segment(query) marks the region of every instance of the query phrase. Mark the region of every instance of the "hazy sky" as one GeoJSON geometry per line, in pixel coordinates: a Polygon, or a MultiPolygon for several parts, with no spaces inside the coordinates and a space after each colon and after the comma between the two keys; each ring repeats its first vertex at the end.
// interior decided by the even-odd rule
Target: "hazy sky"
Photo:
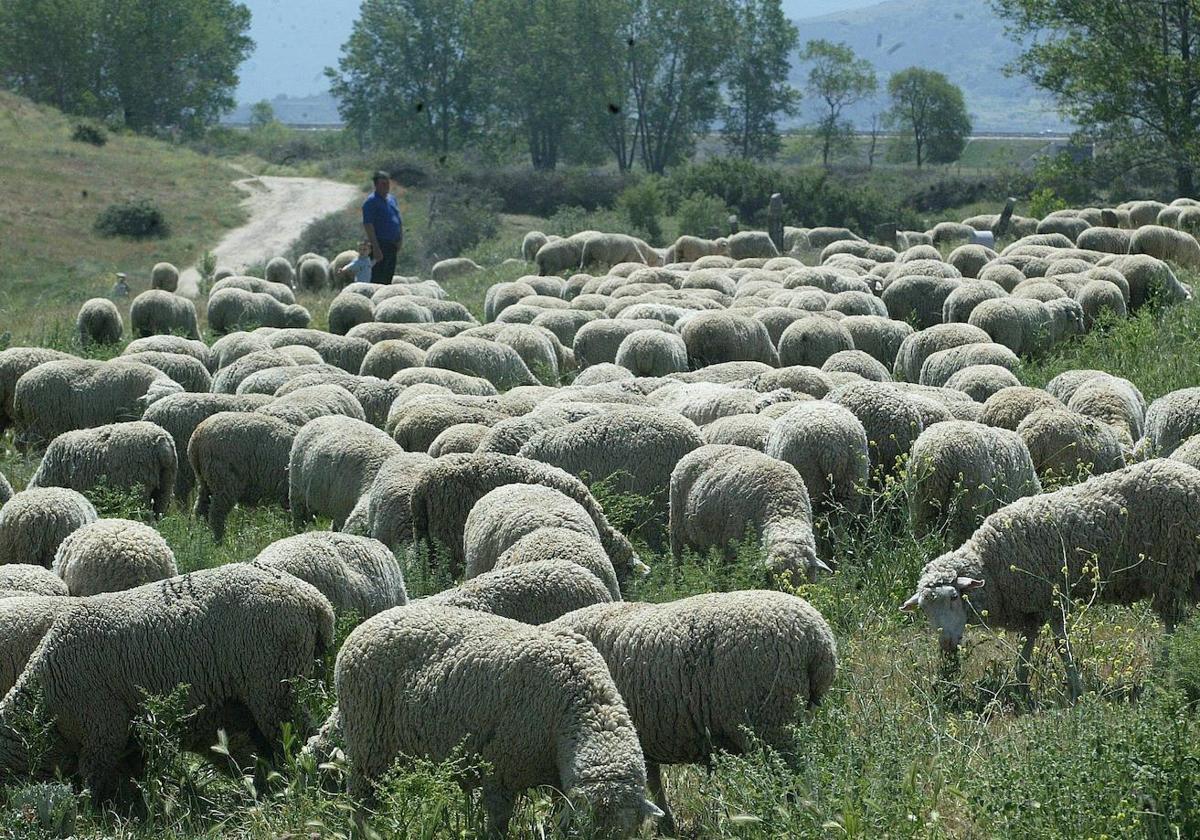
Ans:
{"type": "MultiPolygon", "coordinates": [[[[336,63],[341,46],[349,36],[360,5],[360,0],[242,0],[252,12],[251,36],[257,44],[256,50],[241,68],[241,82],[237,95],[239,102],[251,102],[280,95],[302,96],[322,92],[328,88],[322,68],[336,63]]],[[[783,0],[784,9],[791,18],[809,17],[876,4],[880,0],[783,0]]]]}

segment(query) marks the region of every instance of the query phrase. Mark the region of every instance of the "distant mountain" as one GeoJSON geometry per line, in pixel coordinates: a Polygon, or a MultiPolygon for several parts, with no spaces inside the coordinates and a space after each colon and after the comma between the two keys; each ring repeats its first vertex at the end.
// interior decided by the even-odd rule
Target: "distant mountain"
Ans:
{"type": "MultiPolygon", "coordinates": [[[[895,0],[813,17],[814,0],[784,0],[784,9],[799,27],[801,43],[818,38],[844,42],[875,65],[883,89],[890,74],[913,65],[940,71],[963,89],[976,131],[1035,131],[1069,128],[1055,112],[1049,99],[1024,79],[1006,77],[1001,69],[1019,55],[1020,47],[1006,36],[1003,24],[992,10],[988,0],[895,0]]],[[[859,128],[869,126],[871,114],[880,104],[866,104],[856,107],[849,116],[859,128]]],[[[793,60],[792,81],[800,87],[808,68],[793,60]]],[[[805,117],[812,120],[815,110],[805,117]]]]}

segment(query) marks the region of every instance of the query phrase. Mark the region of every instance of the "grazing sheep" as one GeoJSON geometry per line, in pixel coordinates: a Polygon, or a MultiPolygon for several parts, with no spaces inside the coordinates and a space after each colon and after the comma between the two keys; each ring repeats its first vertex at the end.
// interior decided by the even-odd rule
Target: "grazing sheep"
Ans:
{"type": "Polygon", "coordinates": [[[984,403],[994,394],[1002,390],[1019,386],[1020,382],[1016,375],[1006,367],[994,364],[969,365],[954,373],[945,383],[946,388],[961,391],[978,403],[984,403]]]}
{"type": "Polygon", "coordinates": [[[402,450],[387,433],[361,420],[341,415],[331,415],[312,420],[299,430],[292,443],[288,464],[289,501],[295,523],[299,526],[312,516],[326,516],[331,519],[335,530],[341,527],[361,496],[369,489],[379,469],[388,458],[402,450]]]}
{"type": "Polygon", "coordinates": [[[676,414],[654,409],[623,407],[582,419],[565,427],[548,429],[535,435],[519,452],[520,457],[556,466],[577,477],[587,476],[589,482],[609,481],[612,492],[637,494],[650,497],[656,507],[666,513],[668,488],[672,471],[683,456],[705,443],[695,423],[676,414]]]}
{"type": "Polygon", "coordinates": [[[550,560],[567,561],[588,570],[602,583],[613,600],[621,600],[621,594],[615,570],[602,546],[596,538],[567,527],[542,527],[529,532],[510,546],[497,560],[494,569],[499,570],[514,566],[550,560]]]}
{"type": "Polygon", "coordinates": [[[1116,254],[1129,254],[1133,231],[1107,227],[1092,227],[1083,231],[1076,239],[1076,246],[1080,249],[1116,254]]]}
{"type": "Polygon", "coordinates": [[[869,380],[882,382],[891,381],[892,378],[888,370],[880,361],[863,351],[855,349],[839,351],[828,357],[821,367],[822,371],[828,373],[852,373],[869,380]]]}
{"type": "Polygon", "coordinates": [[[689,317],[683,327],[681,333],[688,350],[689,363],[693,369],[726,362],[741,361],[757,361],[774,367],[779,365],[779,357],[764,324],[754,318],[729,311],[705,311],[689,317]]]}
{"type": "Polygon", "coordinates": [[[265,268],[265,281],[275,283],[293,289],[295,288],[295,272],[290,262],[284,257],[278,256],[269,260],[265,268]]]}
{"type": "Polygon", "coordinates": [[[1101,280],[1092,280],[1084,285],[1075,296],[1083,311],[1085,328],[1089,330],[1105,317],[1105,313],[1109,313],[1109,317],[1124,319],[1127,314],[1127,306],[1120,288],[1111,283],[1101,280]]]}
{"type": "Polygon", "coordinates": [[[600,506],[585,485],[578,479],[561,469],[521,457],[490,453],[461,455],[449,455],[432,462],[416,479],[411,491],[411,505],[413,530],[417,538],[446,546],[456,567],[461,568],[465,562],[464,529],[466,520],[475,503],[494,488],[507,484],[540,484],[560,491],[582,505],[594,522],[601,542],[619,575],[627,577],[646,568],[637,557],[629,541],[612,527],[600,506]]]}
{"type": "MultiPolygon", "coordinates": [[[[738,414],[716,419],[704,427],[702,433],[706,444],[728,444],[744,446],[761,451],[765,451],[767,438],[774,424],[774,418],[761,414],[738,414]]],[[[780,403],[790,409],[793,403],[780,403]]]]}
{"type": "Polygon", "coordinates": [[[159,262],[154,265],[151,271],[151,289],[159,289],[173,293],[177,291],[180,275],[179,269],[169,262],[159,262]]]}
{"type": "Polygon", "coordinates": [[[1025,640],[1018,667],[1018,681],[1026,685],[1035,640],[1042,626],[1049,621],[1066,668],[1071,698],[1080,696],[1082,685],[1065,638],[1064,613],[1073,600],[1128,605],[1147,598],[1170,632],[1200,596],[1197,587],[1200,508],[1200,471],[1169,460],[1151,460],[1050,493],[1024,498],[989,516],[964,545],[931,561],[924,569],[913,595],[901,608],[921,608],[939,632],[943,652],[957,653],[966,624],[981,621],[991,627],[1023,633],[1025,640]]]}
{"type": "Polygon", "coordinates": [[[670,517],[669,530],[673,557],[681,558],[685,548],[704,550],[717,547],[730,558],[749,532],[760,541],[769,580],[782,575],[792,586],[816,580],[818,571],[832,571],[817,556],[809,495],[800,473],[791,464],[746,447],[712,444],[703,446],[680,459],[670,477],[670,517]]]}
{"type": "Polygon", "coordinates": [[[165,514],[173,497],[177,468],[177,455],[173,439],[165,430],[149,422],[136,421],[65,432],[51,442],[37,470],[29,481],[29,488],[58,486],[85,492],[101,487],[117,490],[137,491],[140,502],[159,516],[165,514]]]}
{"type": "Polygon", "coordinates": [[[343,529],[350,532],[351,523],[358,519],[361,534],[378,540],[390,548],[397,551],[415,540],[411,502],[412,492],[417,480],[423,471],[434,464],[434,459],[423,453],[409,453],[401,452],[392,456],[382,464],[369,488],[361,497],[343,529]]]}
{"type": "Polygon", "coordinates": [[[875,316],[849,316],[837,322],[850,334],[855,349],[867,353],[892,371],[900,348],[906,338],[915,332],[911,325],[885,317],[875,316]]]}
{"type": "Polygon", "coordinates": [[[966,540],[984,518],[1003,506],[1024,496],[1042,492],[1029,451],[1022,438],[1015,432],[966,421],[951,421],[936,424],[924,430],[913,445],[907,473],[910,519],[917,536],[924,536],[944,525],[947,540],[956,545],[966,540]]]}
{"type": "Polygon", "coordinates": [[[131,331],[135,336],[144,337],[161,334],[180,334],[187,338],[196,340],[200,338],[198,323],[195,307],[191,300],[161,289],[150,289],[140,294],[132,301],[129,314],[131,331]]]}
{"type": "Polygon", "coordinates": [[[1144,437],[1138,444],[1138,453],[1147,457],[1169,457],[1182,443],[1200,432],[1200,387],[1177,389],[1153,401],[1146,412],[1144,426],[1144,437]]]}
{"type": "Polygon", "coordinates": [[[894,276],[880,295],[891,319],[911,322],[919,331],[942,323],[944,305],[949,296],[964,283],[961,279],[955,278],[909,274],[898,278],[894,276]]]}
{"type": "Polygon", "coordinates": [[[817,706],[831,687],[837,668],[836,640],[825,619],[803,599],[777,592],[744,591],[700,595],[662,604],[630,603],[598,604],[566,615],[549,626],[581,634],[599,651],[628,706],[646,758],[650,788],[665,818],[664,830],[671,835],[674,827],[662,783],[660,764],[708,763],[716,751],[744,753],[756,748],[750,734],[778,747],[787,743],[787,731],[802,706],[817,706]]]}
{"type": "Polygon", "coordinates": [[[94,344],[107,345],[119,342],[124,332],[124,327],[120,312],[114,303],[106,298],[93,298],[86,301],[79,310],[76,321],[76,330],[81,346],[87,348],[94,344]]]}
{"type": "Polygon", "coordinates": [[[427,453],[434,458],[449,454],[462,453],[472,453],[476,451],[483,440],[491,431],[491,427],[477,423],[457,423],[444,429],[436,436],[427,449],[427,453]]]}
{"type": "Polygon", "coordinates": [[[256,413],[266,415],[286,421],[298,428],[317,418],[332,415],[341,415],[365,422],[365,413],[360,403],[346,388],[336,384],[319,384],[293,390],[258,409],[256,413]]]}
{"type": "Polygon", "coordinates": [[[424,366],[426,353],[420,348],[403,340],[393,339],[378,342],[372,345],[364,357],[358,372],[360,376],[372,376],[387,380],[400,370],[424,366]]]}
{"type": "Polygon", "coordinates": [[[850,333],[837,322],[824,317],[814,316],[796,321],[785,329],[779,340],[778,361],[781,366],[803,365],[819,367],[838,352],[856,349],[850,333]]]}
{"type": "Polygon", "coordinates": [[[455,279],[482,270],[481,266],[467,258],[459,257],[439,261],[432,266],[430,275],[434,281],[439,283],[455,279]]]}
{"type": "Polygon", "coordinates": [[[683,338],[676,334],[659,330],[638,330],[626,336],[621,342],[617,350],[616,364],[629,370],[636,376],[657,377],[688,370],[688,350],[683,338]]]}
{"type": "Polygon", "coordinates": [[[282,303],[270,294],[246,291],[230,287],[212,293],[208,300],[206,317],[210,329],[219,334],[258,327],[307,328],[311,318],[307,310],[299,305],[282,303]]]}
{"type": "Polygon", "coordinates": [[[465,578],[470,579],[491,570],[504,552],[529,533],[544,527],[569,528],[599,542],[599,533],[588,512],[578,502],[553,488],[535,484],[511,484],[496,488],[479,499],[471,509],[464,526],[465,578]]]}
{"type": "Polygon", "coordinates": [[[1004,298],[1008,296],[1008,292],[998,284],[991,281],[975,280],[961,285],[950,293],[943,304],[942,321],[946,323],[967,323],[973,309],[985,300],[1004,298]]]}
{"type": "Polygon", "coordinates": [[[138,362],[149,365],[161,371],[178,384],[187,392],[202,393],[211,391],[212,377],[201,361],[191,356],[178,353],[151,351],[131,353],[123,353],[119,358],[133,362],[138,362]]]}
{"type": "Polygon", "coordinates": [[[424,757],[437,763],[459,753],[489,768],[481,783],[491,832],[505,835],[518,793],[526,788],[550,784],[575,803],[592,811],[600,828],[631,836],[641,819],[662,813],[644,799],[645,767],[634,725],[601,656],[584,640],[571,632],[550,632],[508,619],[455,608],[416,604],[387,611],[365,621],[348,637],[337,657],[335,677],[340,723],[350,761],[350,792],[358,798],[371,798],[373,782],[403,756],[424,757]]]}
{"type": "Polygon", "coordinates": [[[945,386],[952,376],[965,368],[980,365],[989,365],[998,366],[1011,371],[1019,365],[1019,360],[1013,351],[1002,344],[985,342],[962,345],[933,353],[927,357],[923,364],[918,378],[919,384],[940,387],[945,386]]]}
{"type": "Polygon", "coordinates": [[[653,319],[613,319],[605,318],[584,324],[578,329],[573,346],[577,364],[582,370],[592,365],[615,362],[619,346],[625,337],[640,330],[659,330],[675,334],[674,327],[653,319]]]}
{"type": "Polygon", "coordinates": [[[147,406],[161,398],[183,391],[180,386],[160,371],[147,365],[118,358],[111,361],[77,360],[51,361],[35,367],[17,381],[13,402],[13,413],[16,429],[16,443],[22,448],[45,445],[64,432],[139,419],[147,406]]]}
{"type": "Polygon", "coordinates": [[[188,458],[197,481],[196,515],[207,520],[218,542],[223,539],[228,515],[236,504],[276,503],[288,509],[288,466],[291,447],[298,430],[295,425],[260,413],[221,412],[205,419],[195,428],[188,445],[188,458]]]}
{"type": "Polygon", "coordinates": [[[98,516],[92,504],[81,493],[65,488],[50,487],[29,489],[15,494],[0,510],[0,557],[3,563],[28,564],[50,568],[60,544],[69,535],[80,528],[97,520],[98,516]]]}
{"type": "Polygon", "coordinates": [[[522,241],[521,250],[522,259],[526,262],[533,262],[539,249],[549,241],[549,237],[545,234],[539,231],[529,231],[525,235],[522,241]]]}
{"type": "Polygon", "coordinates": [[[968,244],[957,247],[946,257],[946,262],[956,268],[964,278],[977,278],[984,267],[998,256],[994,251],[981,245],[968,244]]]}
{"type": "Polygon", "coordinates": [[[1191,298],[1191,289],[1179,281],[1171,267],[1164,261],[1145,254],[1107,256],[1098,263],[1098,267],[1114,269],[1124,277],[1129,287],[1128,309],[1133,312],[1150,300],[1158,300],[1164,303],[1175,303],[1191,298]]]}
{"type": "Polygon", "coordinates": [[[825,399],[850,410],[863,425],[869,442],[872,474],[891,474],[899,467],[901,459],[907,455],[913,443],[923,430],[924,424],[921,413],[915,403],[889,384],[863,381],[840,386],[834,389],[825,399]]]}
{"type": "Polygon", "coordinates": [[[372,324],[375,320],[375,308],[373,302],[363,295],[345,291],[337,295],[330,303],[327,312],[327,319],[329,330],[332,334],[345,335],[361,325],[372,324]]]}
{"type": "Polygon", "coordinates": [[[1025,442],[1039,475],[1044,479],[1073,479],[1081,473],[1100,474],[1119,469],[1125,465],[1125,456],[1120,440],[1112,429],[1101,421],[1061,408],[1051,408],[1034,411],[1019,422],[1016,430],[1025,442]]]}
{"type": "Polygon", "coordinates": [[[210,289],[210,297],[220,291],[230,288],[238,289],[249,292],[267,294],[286,305],[295,304],[296,300],[291,287],[287,285],[249,276],[237,275],[218,280],[210,289]]]}
{"type": "Polygon", "coordinates": [[[388,609],[408,603],[402,569],[392,552],[378,540],[341,533],[325,532],[307,532],[272,542],[255,557],[253,564],[286,572],[310,584],[322,593],[337,612],[352,611],[362,620],[388,609]]]}
{"type": "Polygon", "coordinates": [[[299,289],[307,291],[319,291],[331,286],[331,273],[329,260],[317,255],[311,255],[306,259],[299,261],[296,276],[296,284],[299,289]]]}
{"type": "Polygon", "coordinates": [[[1145,414],[1145,403],[1141,393],[1131,382],[1122,378],[1105,375],[1092,378],[1080,384],[1067,402],[1067,409],[1097,419],[1111,427],[1125,446],[1130,447],[1142,437],[1145,414]]]}
{"type": "Polygon", "coordinates": [[[455,394],[477,396],[497,396],[498,390],[488,379],[437,367],[402,368],[388,380],[406,390],[411,386],[420,383],[426,383],[440,386],[455,394]]]}
{"type": "Polygon", "coordinates": [[[856,513],[865,501],[862,491],[869,477],[870,458],[867,434],[860,420],[848,409],[830,402],[812,401],[798,403],[775,422],[767,438],[765,453],[796,468],[804,481],[811,501],[818,511],[839,507],[856,513]]]}
{"type": "Polygon", "coordinates": [[[590,571],[565,559],[549,559],[490,570],[465,581],[460,585],[423,600],[423,604],[474,610],[534,625],[545,624],[575,610],[598,603],[609,603],[614,599],[602,582],[590,571]]]}
{"type": "Polygon", "coordinates": [[[56,553],[52,569],[66,583],[71,595],[80,597],[125,590],[178,575],[174,554],[157,530],[138,522],[122,519],[100,519],[73,532],[64,539],[56,553]]]}
{"type": "Polygon", "coordinates": [[[1130,240],[1129,254],[1145,254],[1163,261],[1175,263],[1186,268],[1200,268],[1200,244],[1190,233],[1158,225],[1146,225],[1134,231],[1130,240]]]}
{"type": "MultiPolygon", "coordinates": [[[[0,697],[8,693],[24,671],[29,659],[57,618],[76,604],[76,599],[66,597],[66,587],[58,577],[44,569],[40,570],[58,583],[63,590],[52,597],[32,594],[22,597],[0,597],[0,697]]],[[[0,566],[0,575],[11,566],[0,566]]]]}
{"type": "Polygon", "coordinates": [[[317,659],[333,641],[333,614],[328,601],[315,589],[289,574],[237,563],[120,592],[84,598],[60,614],[31,658],[26,669],[0,705],[0,767],[12,773],[42,772],[50,768],[30,767],[33,758],[12,726],[38,704],[55,724],[53,732],[57,747],[68,754],[91,793],[102,801],[115,793],[119,765],[132,737],[131,724],[148,695],[165,695],[186,684],[187,744],[207,751],[220,728],[249,731],[262,751],[276,750],[284,723],[297,719],[293,680],[309,676],[317,659]]]}
{"type": "Polygon", "coordinates": [[[268,349],[256,350],[241,356],[223,365],[218,371],[212,382],[212,391],[216,393],[232,394],[237,392],[242,383],[253,374],[272,368],[297,366],[297,362],[287,354],[277,349],[267,347],[268,349]]]}
{"type": "Polygon", "coordinates": [[[993,393],[984,403],[979,422],[989,426],[1015,431],[1022,420],[1036,410],[1053,408],[1064,409],[1065,405],[1059,399],[1043,390],[1024,386],[1012,386],[993,393]]]}
{"type": "MultiPolygon", "coordinates": [[[[0,600],[15,597],[51,596],[60,597],[70,595],[67,586],[59,576],[43,566],[23,563],[0,563],[0,600]]],[[[0,692],[7,691],[6,687],[0,686],[0,692]]],[[[16,675],[11,675],[14,680],[16,675]]]]}
{"type": "Polygon", "coordinates": [[[992,340],[984,330],[968,324],[940,324],[917,332],[913,332],[903,339],[896,353],[893,371],[894,376],[900,380],[914,383],[918,381],[924,364],[927,358],[937,352],[955,347],[976,343],[985,343],[992,340]]]}
{"type": "Polygon", "coordinates": [[[146,352],[174,354],[188,356],[199,361],[210,374],[217,370],[217,359],[213,352],[204,342],[173,335],[157,335],[133,340],[123,349],[121,356],[128,356],[146,352]]]}
{"type": "Polygon", "coordinates": [[[529,385],[538,383],[518,353],[507,345],[479,338],[458,336],[439,340],[427,350],[425,362],[429,367],[440,368],[467,375],[487,379],[498,391],[505,391],[520,385],[529,385]]]}
{"type": "Polygon", "coordinates": [[[398,402],[393,405],[385,426],[397,444],[407,451],[427,451],[440,434],[450,427],[464,423],[475,423],[491,427],[510,416],[493,397],[481,397],[446,395],[442,396],[428,396],[406,402],[398,402]]]}
{"type": "Polygon", "coordinates": [[[307,347],[316,351],[324,362],[339,368],[352,375],[358,374],[371,344],[364,339],[335,335],[317,330],[303,328],[274,330],[266,339],[271,348],[307,347]]]}
{"type": "Polygon", "coordinates": [[[14,407],[15,391],[18,380],[26,373],[44,362],[68,360],[76,358],[70,354],[47,348],[13,347],[0,352],[0,435],[15,420],[14,407]]]}

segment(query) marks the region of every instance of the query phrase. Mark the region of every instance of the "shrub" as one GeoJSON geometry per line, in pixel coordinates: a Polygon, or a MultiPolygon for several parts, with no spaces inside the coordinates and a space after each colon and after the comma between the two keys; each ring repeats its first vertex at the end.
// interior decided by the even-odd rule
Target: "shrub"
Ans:
{"type": "Polygon", "coordinates": [[[623,213],[634,228],[645,233],[653,244],[658,244],[662,236],[662,229],[660,218],[666,208],[662,189],[658,179],[653,177],[648,177],[624,189],[617,200],[618,209],[623,213]]]}
{"type": "Polygon", "coordinates": [[[1030,197],[1029,212],[1033,218],[1041,219],[1053,212],[1067,208],[1067,202],[1058,196],[1053,189],[1046,187],[1034,191],[1030,197]]]}
{"type": "Polygon", "coordinates": [[[599,170],[576,167],[545,171],[540,171],[525,167],[506,167],[502,168],[477,168],[464,171],[457,176],[458,181],[473,188],[487,190],[499,198],[502,212],[513,214],[528,214],[542,216],[551,216],[564,207],[578,207],[591,211],[614,206],[619,195],[630,184],[631,176],[607,170],[599,170]]]}
{"type": "Polygon", "coordinates": [[[331,258],[342,251],[353,248],[362,240],[364,236],[357,207],[350,210],[335,212],[317,219],[304,228],[292,250],[291,257],[293,261],[300,255],[306,253],[317,253],[331,258]]]}
{"type": "Polygon", "coordinates": [[[485,190],[466,188],[456,185],[445,185],[434,190],[429,197],[429,208],[427,229],[422,244],[422,252],[426,260],[430,262],[457,256],[466,250],[495,235],[499,227],[500,201],[495,195],[485,190]]]}
{"type": "Polygon", "coordinates": [[[99,216],[94,223],[95,231],[103,236],[112,237],[120,236],[137,239],[152,238],[162,238],[169,235],[169,227],[161,209],[151,199],[137,199],[109,205],[99,216]]]}
{"type": "Polygon", "coordinates": [[[562,236],[569,236],[584,230],[598,230],[607,232],[622,231],[628,226],[628,221],[615,211],[607,210],[589,211],[579,206],[568,206],[560,209],[548,218],[544,226],[544,233],[562,236]]]}
{"type": "Polygon", "coordinates": [[[730,211],[719,198],[705,193],[696,192],[683,199],[679,204],[675,213],[680,234],[709,237],[714,229],[719,233],[724,229],[730,211]]]}
{"type": "Polygon", "coordinates": [[[107,144],[107,134],[103,128],[97,125],[90,123],[83,122],[75,124],[70,138],[74,141],[87,143],[94,146],[101,147],[107,144]]]}

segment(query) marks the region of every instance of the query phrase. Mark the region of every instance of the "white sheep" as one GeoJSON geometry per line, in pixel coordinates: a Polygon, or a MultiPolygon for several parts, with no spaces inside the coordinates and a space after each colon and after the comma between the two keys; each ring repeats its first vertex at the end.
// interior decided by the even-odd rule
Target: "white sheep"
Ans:
{"type": "Polygon", "coordinates": [[[548,560],[565,560],[588,570],[603,584],[613,600],[621,600],[621,593],[615,570],[598,539],[574,529],[565,527],[542,527],[529,532],[510,546],[496,561],[495,569],[548,560]]]}
{"type": "Polygon", "coordinates": [[[284,304],[268,293],[250,292],[232,287],[228,287],[211,293],[208,300],[206,316],[209,328],[218,333],[224,333],[256,327],[299,328],[307,327],[311,317],[306,309],[296,304],[284,304]]]}
{"type": "Polygon", "coordinates": [[[313,420],[302,427],[293,440],[288,461],[289,500],[294,522],[300,524],[312,516],[329,516],[336,530],[341,527],[359,499],[370,487],[379,469],[388,458],[402,450],[387,433],[361,420],[341,415],[330,415],[313,420]]]}
{"type": "Polygon", "coordinates": [[[64,539],[56,553],[52,569],[66,583],[71,595],[82,597],[124,590],[176,576],[178,572],[174,555],[168,544],[156,530],[139,522],[123,519],[100,519],[73,532],[64,539]]]}
{"type": "Polygon", "coordinates": [[[79,310],[76,321],[76,330],[81,346],[86,348],[94,344],[107,345],[119,342],[124,332],[123,323],[120,312],[114,303],[106,298],[93,298],[86,301],[79,310]]]}
{"type": "Polygon", "coordinates": [[[863,424],[849,409],[831,402],[811,401],[797,404],[776,421],[767,438],[765,453],[796,468],[803,479],[812,502],[818,510],[827,510],[832,506],[854,512],[860,510],[865,500],[863,492],[869,478],[870,462],[869,440],[863,424]]]}
{"type": "Polygon", "coordinates": [[[0,508],[0,557],[7,563],[32,564],[50,568],[60,544],[70,533],[99,519],[95,508],[82,494],[66,488],[51,487],[28,489],[16,494],[0,508]]]}
{"type": "MultiPolygon", "coordinates": [[[[24,563],[0,563],[0,599],[28,596],[68,596],[69,592],[67,586],[60,577],[43,566],[24,563]]],[[[0,691],[7,690],[0,687],[0,691]]]]}
{"type": "Polygon", "coordinates": [[[566,559],[554,558],[493,569],[471,578],[459,585],[422,600],[423,604],[474,610],[535,625],[547,623],[577,609],[600,603],[610,603],[613,599],[610,592],[595,574],[583,567],[566,559]]]}
{"type": "Polygon", "coordinates": [[[195,305],[189,299],[162,289],[150,289],[140,294],[132,301],[129,312],[131,333],[140,337],[163,334],[181,334],[190,339],[198,340],[200,336],[195,305]]]}
{"type": "Polygon", "coordinates": [[[275,541],[262,550],[254,559],[254,564],[281,570],[304,580],[320,591],[337,611],[352,610],[361,620],[396,606],[408,603],[402,569],[392,552],[378,540],[341,533],[323,532],[309,532],[275,541]]]}

